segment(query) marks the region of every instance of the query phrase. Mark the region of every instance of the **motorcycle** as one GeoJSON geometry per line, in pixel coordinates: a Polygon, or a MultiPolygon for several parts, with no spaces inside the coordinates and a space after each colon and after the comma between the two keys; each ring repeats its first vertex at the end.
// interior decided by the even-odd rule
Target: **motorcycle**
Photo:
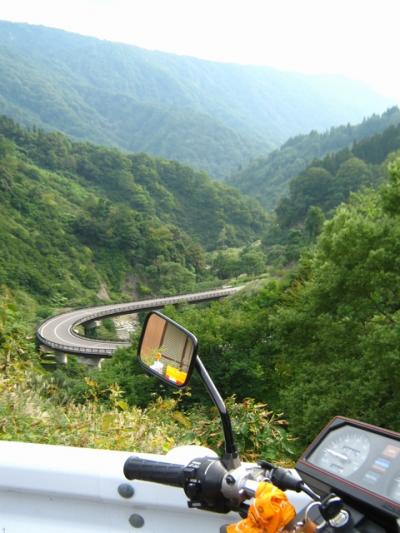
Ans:
{"type": "Polygon", "coordinates": [[[138,357],[145,370],[166,384],[178,388],[185,387],[189,382],[193,371],[197,371],[220,415],[225,444],[225,452],[220,458],[210,450],[193,449],[195,455],[182,464],[182,456],[176,455],[179,461],[158,460],[131,455],[124,464],[124,475],[129,480],[140,480],[183,489],[189,508],[199,511],[193,516],[202,531],[215,531],[215,522],[209,520],[210,513],[226,514],[225,524],[219,530],[231,533],[238,531],[273,533],[277,531],[334,532],[400,532],[400,434],[344,417],[335,417],[321,432],[302,455],[293,469],[283,468],[262,460],[256,464],[242,463],[235,442],[230,417],[223,400],[198,354],[198,341],[193,334],[166,316],[154,311],[146,317],[138,349],[138,357]]]}

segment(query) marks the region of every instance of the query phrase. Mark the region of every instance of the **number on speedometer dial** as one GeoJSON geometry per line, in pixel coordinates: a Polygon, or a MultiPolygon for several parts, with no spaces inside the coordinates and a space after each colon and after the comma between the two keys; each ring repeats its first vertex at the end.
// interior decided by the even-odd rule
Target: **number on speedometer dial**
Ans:
{"type": "Polygon", "coordinates": [[[370,450],[370,443],[368,437],[356,431],[347,429],[334,435],[335,431],[322,445],[322,449],[320,448],[315,458],[310,457],[310,461],[321,468],[342,477],[347,478],[357,471],[366,460],[370,450]]]}

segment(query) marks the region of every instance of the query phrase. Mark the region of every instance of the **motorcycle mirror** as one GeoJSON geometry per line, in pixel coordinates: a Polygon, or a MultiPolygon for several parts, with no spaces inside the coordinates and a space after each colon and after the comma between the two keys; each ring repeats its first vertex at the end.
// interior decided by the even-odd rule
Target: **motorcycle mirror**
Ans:
{"type": "Polygon", "coordinates": [[[195,366],[213,402],[217,408],[221,418],[223,428],[225,444],[225,453],[221,461],[228,470],[240,467],[240,459],[234,442],[231,421],[223,399],[197,354],[198,341],[194,335],[168,317],[158,312],[152,311],[147,316],[143,328],[138,350],[138,359],[147,372],[157,377],[162,381],[177,388],[181,388],[187,385],[190,379],[193,368],[195,366]]]}
{"type": "Polygon", "coordinates": [[[158,312],[152,311],[146,318],[141,337],[138,350],[138,356],[140,362],[147,372],[154,375],[167,384],[178,388],[182,388],[188,384],[195,363],[198,343],[196,337],[190,332],[178,324],[168,317],[158,312]]]}

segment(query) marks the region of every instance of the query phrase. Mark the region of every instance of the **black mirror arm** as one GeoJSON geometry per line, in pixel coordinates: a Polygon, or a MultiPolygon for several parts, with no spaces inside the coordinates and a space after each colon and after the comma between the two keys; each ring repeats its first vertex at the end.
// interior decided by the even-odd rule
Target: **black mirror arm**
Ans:
{"type": "Polygon", "coordinates": [[[222,422],[225,444],[225,453],[222,461],[225,467],[229,470],[236,468],[240,465],[239,455],[235,445],[230,417],[223,399],[199,357],[196,355],[195,367],[207,389],[208,392],[213,402],[217,408],[222,422]]]}

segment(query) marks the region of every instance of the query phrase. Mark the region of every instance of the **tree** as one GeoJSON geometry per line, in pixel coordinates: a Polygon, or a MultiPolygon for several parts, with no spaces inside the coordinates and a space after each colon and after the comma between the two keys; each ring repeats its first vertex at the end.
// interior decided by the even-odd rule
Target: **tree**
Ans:
{"type": "Polygon", "coordinates": [[[334,184],[333,176],[328,171],[321,167],[310,167],[297,177],[290,182],[289,193],[289,197],[282,200],[276,210],[277,219],[279,224],[284,228],[290,227],[303,221],[310,206],[315,205],[325,209],[329,203],[330,196],[332,195],[334,184]]]}
{"type": "Polygon", "coordinates": [[[259,247],[251,247],[251,248],[243,250],[240,255],[240,267],[241,273],[245,273],[251,275],[260,275],[265,271],[266,267],[266,259],[265,255],[259,247]]]}
{"type": "Polygon", "coordinates": [[[373,185],[373,177],[371,169],[364,161],[355,157],[352,157],[341,164],[336,174],[335,184],[336,194],[339,198],[332,198],[331,205],[333,208],[339,203],[346,200],[351,192],[359,190],[362,186],[369,186],[373,185]]]}
{"type": "Polygon", "coordinates": [[[284,305],[279,308],[272,318],[274,335],[278,339],[275,363],[277,371],[276,392],[279,397],[279,406],[284,409],[295,431],[307,442],[334,415],[340,414],[400,430],[400,399],[398,393],[400,374],[400,229],[399,197],[400,165],[397,161],[391,167],[391,182],[378,193],[370,191],[353,196],[350,203],[339,207],[333,219],[326,222],[314,252],[303,264],[304,279],[296,280],[284,305]]]}
{"type": "Polygon", "coordinates": [[[386,212],[390,215],[400,215],[400,154],[398,154],[398,159],[393,161],[389,164],[389,168],[390,174],[389,183],[384,186],[381,193],[383,202],[383,207],[386,212]]]}
{"type": "Polygon", "coordinates": [[[213,270],[217,276],[221,279],[227,279],[235,277],[241,273],[241,269],[240,264],[239,255],[237,251],[233,249],[229,249],[218,252],[218,253],[213,262],[213,270]]]}
{"type": "Polygon", "coordinates": [[[317,206],[311,206],[308,210],[307,215],[305,221],[305,231],[310,242],[314,241],[321,231],[322,229],[325,218],[323,211],[317,206]]]}

